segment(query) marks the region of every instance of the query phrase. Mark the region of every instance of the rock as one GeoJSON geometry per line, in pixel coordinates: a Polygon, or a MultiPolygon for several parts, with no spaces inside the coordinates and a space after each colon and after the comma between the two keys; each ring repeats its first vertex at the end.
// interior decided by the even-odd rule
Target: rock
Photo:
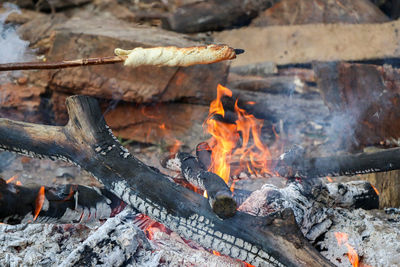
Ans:
{"type": "Polygon", "coordinates": [[[37,1],[33,0],[10,0],[10,2],[17,4],[19,7],[24,8],[40,10],[44,11],[57,10],[61,10],[67,8],[79,6],[88,3],[92,1],[93,0],[41,0],[37,1]]]}
{"type": "Polygon", "coordinates": [[[104,115],[107,123],[112,129],[115,136],[140,142],[156,144],[166,147],[173,145],[178,141],[191,148],[195,148],[197,144],[205,139],[204,132],[202,125],[208,114],[208,107],[199,105],[172,103],[162,103],[150,106],[137,105],[126,103],[119,103],[113,109],[109,108],[104,115]]]}
{"type": "Polygon", "coordinates": [[[12,119],[25,121],[30,122],[41,122],[45,121],[45,116],[42,112],[41,108],[41,95],[44,94],[45,90],[46,89],[34,86],[19,85],[12,83],[6,83],[0,85],[0,117],[6,117],[12,119]]]}
{"type": "Polygon", "coordinates": [[[226,1],[216,0],[211,0],[209,1],[200,1],[179,7],[174,12],[170,14],[162,20],[162,27],[166,29],[178,32],[189,33],[203,32],[207,31],[218,30],[246,25],[263,10],[271,6],[279,0],[249,0],[245,1],[239,0],[230,0],[226,1]]]}
{"type": "Polygon", "coordinates": [[[258,63],[268,61],[280,65],[300,63],[309,63],[313,61],[336,61],[363,60],[399,57],[400,53],[398,46],[400,39],[397,33],[400,29],[400,21],[377,24],[316,24],[285,26],[274,26],[261,28],[257,27],[250,27],[216,33],[214,33],[214,37],[218,42],[227,43],[231,46],[244,49],[246,52],[232,62],[232,66],[237,66],[258,63]]]}
{"type": "Polygon", "coordinates": [[[276,25],[293,25],[300,24],[323,23],[379,23],[389,21],[389,18],[373,4],[367,0],[354,0],[350,1],[346,0],[322,0],[304,0],[300,1],[296,0],[281,0],[273,6],[261,13],[258,17],[254,19],[250,25],[260,27],[276,25]]]}
{"type": "MultiPolygon", "coordinates": [[[[188,98],[204,103],[211,101],[215,95],[217,84],[225,82],[228,69],[228,63],[218,63],[207,65],[201,65],[184,68],[162,67],[153,67],[147,66],[136,68],[128,68],[120,64],[84,67],[47,71],[48,79],[48,86],[51,90],[72,94],[82,94],[109,99],[120,99],[125,101],[141,103],[146,102],[162,102],[188,98]]],[[[51,48],[47,56],[47,61],[60,61],[64,59],[71,59],[93,57],[112,56],[115,48],[119,47],[129,49],[139,46],[145,47],[174,45],[182,47],[200,45],[200,43],[191,40],[186,36],[164,31],[159,29],[146,27],[136,27],[110,18],[106,24],[101,20],[94,18],[87,20],[75,18],[55,27],[55,34],[46,34],[50,37],[51,48]]]]}
{"type": "Polygon", "coordinates": [[[336,135],[335,139],[339,140],[342,146],[348,150],[362,148],[368,145],[377,145],[386,144],[391,145],[399,143],[400,135],[400,105],[400,69],[387,65],[382,66],[369,64],[335,63],[315,63],[314,67],[317,77],[317,83],[326,104],[333,115],[332,124],[333,135],[336,135]]]}

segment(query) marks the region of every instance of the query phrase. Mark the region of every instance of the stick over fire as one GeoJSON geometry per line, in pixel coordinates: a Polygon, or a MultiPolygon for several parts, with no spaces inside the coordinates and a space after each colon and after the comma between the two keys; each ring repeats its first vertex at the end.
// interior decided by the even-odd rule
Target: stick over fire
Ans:
{"type": "Polygon", "coordinates": [[[125,50],[118,48],[115,49],[116,56],[70,60],[66,60],[58,62],[25,62],[0,64],[0,71],[39,69],[55,69],[93,65],[99,65],[119,63],[124,62],[125,66],[137,67],[145,65],[179,67],[183,67],[199,64],[209,64],[227,60],[235,59],[237,54],[244,53],[244,50],[231,48],[227,45],[221,45],[211,44],[213,45],[179,48],[174,46],[147,48],[138,47],[132,50],[125,50]]]}
{"type": "Polygon", "coordinates": [[[114,52],[118,56],[128,56],[124,63],[125,66],[137,67],[143,65],[170,66],[179,66],[184,67],[199,64],[208,64],[236,58],[236,50],[226,45],[219,45],[211,44],[213,45],[182,48],[179,48],[175,46],[163,47],[145,48],[139,47],[132,50],[125,50],[117,48],[114,52]]]}

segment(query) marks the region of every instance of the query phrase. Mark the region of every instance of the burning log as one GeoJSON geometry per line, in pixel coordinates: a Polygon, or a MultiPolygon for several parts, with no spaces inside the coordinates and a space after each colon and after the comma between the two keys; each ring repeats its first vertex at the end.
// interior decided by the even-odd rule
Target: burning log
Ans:
{"type": "Polygon", "coordinates": [[[211,172],[204,170],[197,158],[187,153],[177,153],[174,159],[170,159],[167,163],[167,166],[174,164],[170,161],[177,162],[176,165],[180,166],[180,170],[184,178],[193,185],[207,192],[208,199],[213,211],[221,218],[227,218],[231,217],[236,213],[237,203],[232,197],[232,193],[227,185],[221,177],[211,172]]]}
{"type": "Polygon", "coordinates": [[[116,214],[127,205],[113,194],[105,189],[69,184],[56,187],[32,186],[28,187],[7,183],[2,179],[0,179],[0,216],[0,221],[9,224],[17,224],[30,222],[39,223],[65,223],[88,222],[102,219],[106,219],[116,214]]]}
{"type": "Polygon", "coordinates": [[[281,155],[281,160],[277,162],[275,170],[283,177],[289,177],[312,178],[330,176],[350,176],[358,174],[363,174],[377,172],[383,172],[400,169],[400,148],[392,148],[377,152],[369,153],[361,153],[350,155],[343,155],[315,158],[305,158],[301,156],[285,156],[285,154],[281,155]]]}
{"type": "Polygon", "coordinates": [[[298,229],[291,211],[286,210],[267,217],[256,217],[240,212],[228,219],[222,220],[213,213],[206,199],[199,195],[174,183],[166,176],[144,164],[131,155],[117,140],[112,134],[105,122],[95,99],[83,96],[75,96],[67,99],[67,105],[70,119],[67,125],[63,127],[32,124],[2,119],[0,121],[0,148],[29,156],[44,157],[64,160],[73,162],[93,174],[105,187],[137,210],[162,223],[170,229],[178,233],[187,239],[193,240],[206,247],[257,266],[271,265],[276,266],[332,266],[329,262],[320,255],[304,238],[298,229]]]}

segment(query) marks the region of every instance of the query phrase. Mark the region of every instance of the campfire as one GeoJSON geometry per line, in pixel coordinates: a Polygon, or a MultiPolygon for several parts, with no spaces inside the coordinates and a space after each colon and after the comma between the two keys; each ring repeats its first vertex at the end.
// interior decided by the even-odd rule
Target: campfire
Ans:
{"type": "Polygon", "coordinates": [[[396,266],[400,260],[398,253],[400,243],[398,197],[387,187],[395,187],[396,174],[400,168],[397,124],[398,82],[397,50],[390,47],[383,53],[373,40],[368,48],[363,33],[373,31],[388,42],[392,27],[399,26],[365,0],[348,3],[338,1],[329,8],[339,24],[292,25],[270,26],[278,20],[274,12],[285,12],[296,6],[303,18],[319,18],[315,1],[251,1],[246,5],[234,0],[223,3],[202,1],[170,7],[166,3],[128,7],[123,1],[110,7],[110,1],[81,1],[88,8],[72,7],[68,16],[59,16],[65,7],[56,1],[46,8],[40,1],[35,4],[37,10],[48,10],[52,14],[17,9],[12,3],[3,6],[7,13],[0,17],[0,32],[8,43],[16,39],[14,57],[0,62],[0,150],[0,211],[1,265],[12,266],[24,265],[189,266],[396,266]],[[331,32],[345,40],[349,38],[360,47],[356,53],[334,40],[319,42],[314,36],[326,37],[331,32]],[[341,24],[342,20],[354,22],[352,10],[367,10],[372,18],[356,15],[357,19],[373,24],[341,24]],[[246,41],[260,36],[269,42],[255,53],[255,43],[246,41]],[[136,21],[151,24],[138,28],[125,20],[133,14],[136,21]],[[84,14],[97,11],[98,16],[83,20],[73,13],[84,14]],[[275,44],[276,29],[289,41],[275,44]],[[215,41],[200,31],[210,31],[215,41]],[[217,10],[216,5],[228,12],[229,16],[217,10]],[[319,53],[321,44],[325,46],[326,54],[319,53]],[[204,21],[204,11],[212,19],[204,21]],[[301,10],[313,10],[311,16],[301,10]],[[142,13],[146,8],[156,13],[142,13]],[[20,35],[31,42],[21,41],[20,35]],[[388,63],[386,57],[395,58],[388,63]]]}

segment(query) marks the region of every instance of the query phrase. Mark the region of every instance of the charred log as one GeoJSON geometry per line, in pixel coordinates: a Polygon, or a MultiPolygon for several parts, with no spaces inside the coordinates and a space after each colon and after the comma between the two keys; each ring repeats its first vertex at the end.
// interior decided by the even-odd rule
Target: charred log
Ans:
{"type": "Polygon", "coordinates": [[[227,185],[222,178],[215,174],[204,170],[198,160],[193,156],[187,153],[177,153],[175,159],[175,160],[179,161],[180,168],[184,178],[189,182],[195,186],[203,190],[207,190],[208,199],[213,211],[221,218],[227,218],[231,217],[236,213],[237,203],[233,198],[232,193],[227,185]]]}
{"type": "Polygon", "coordinates": [[[30,222],[37,223],[85,223],[108,218],[113,216],[127,205],[112,193],[104,189],[79,185],[68,184],[55,187],[43,187],[43,200],[41,208],[37,212],[37,218],[35,215],[37,198],[42,187],[38,186],[32,186],[28,187],[7,183],[2,179],[0,179],[0,221],[9,224],[17,224],[30,222]]]}
{"type": "Polygon", "coordinates": [[[46,157],[74,162],[93,174],[105,187],[137,210],[162,223],[170,229],[178,233],[187,239],[193,240],[206,247],[257,266],[330,266],[331,264],[316,251],[302,235],[295,223],[293,213],[288,209],[267,217],[256,217],[240,212],[228,219],[222,220],[214,214],[205,198],[187,189],[175,184],[166,176],[144,164],[131,155],[117,140],[112,134],[105,122],[95,99],[83,96],[75,96],[67,99],[67,105],[70,119],[67,125],[63,127],[32,124],[2,119],[0,121],[0,148],[30,156],[46,157]]]}
{"type": "Polygon", "coordinates": [[[341,155],[328,157],[312,158],[305,158],[301,156],[295,157],[291,156],[287,157],[283,156],[281,161],[278,162],[275,169],[281,176],[286,177],[314,178],[318,177],[333,176],[350,176],[360,174],[379,172],[383,172],[400,169],[400,148],[392,148],[377,152],[369,153],[361,153],[349,155],[341,155]]]}

